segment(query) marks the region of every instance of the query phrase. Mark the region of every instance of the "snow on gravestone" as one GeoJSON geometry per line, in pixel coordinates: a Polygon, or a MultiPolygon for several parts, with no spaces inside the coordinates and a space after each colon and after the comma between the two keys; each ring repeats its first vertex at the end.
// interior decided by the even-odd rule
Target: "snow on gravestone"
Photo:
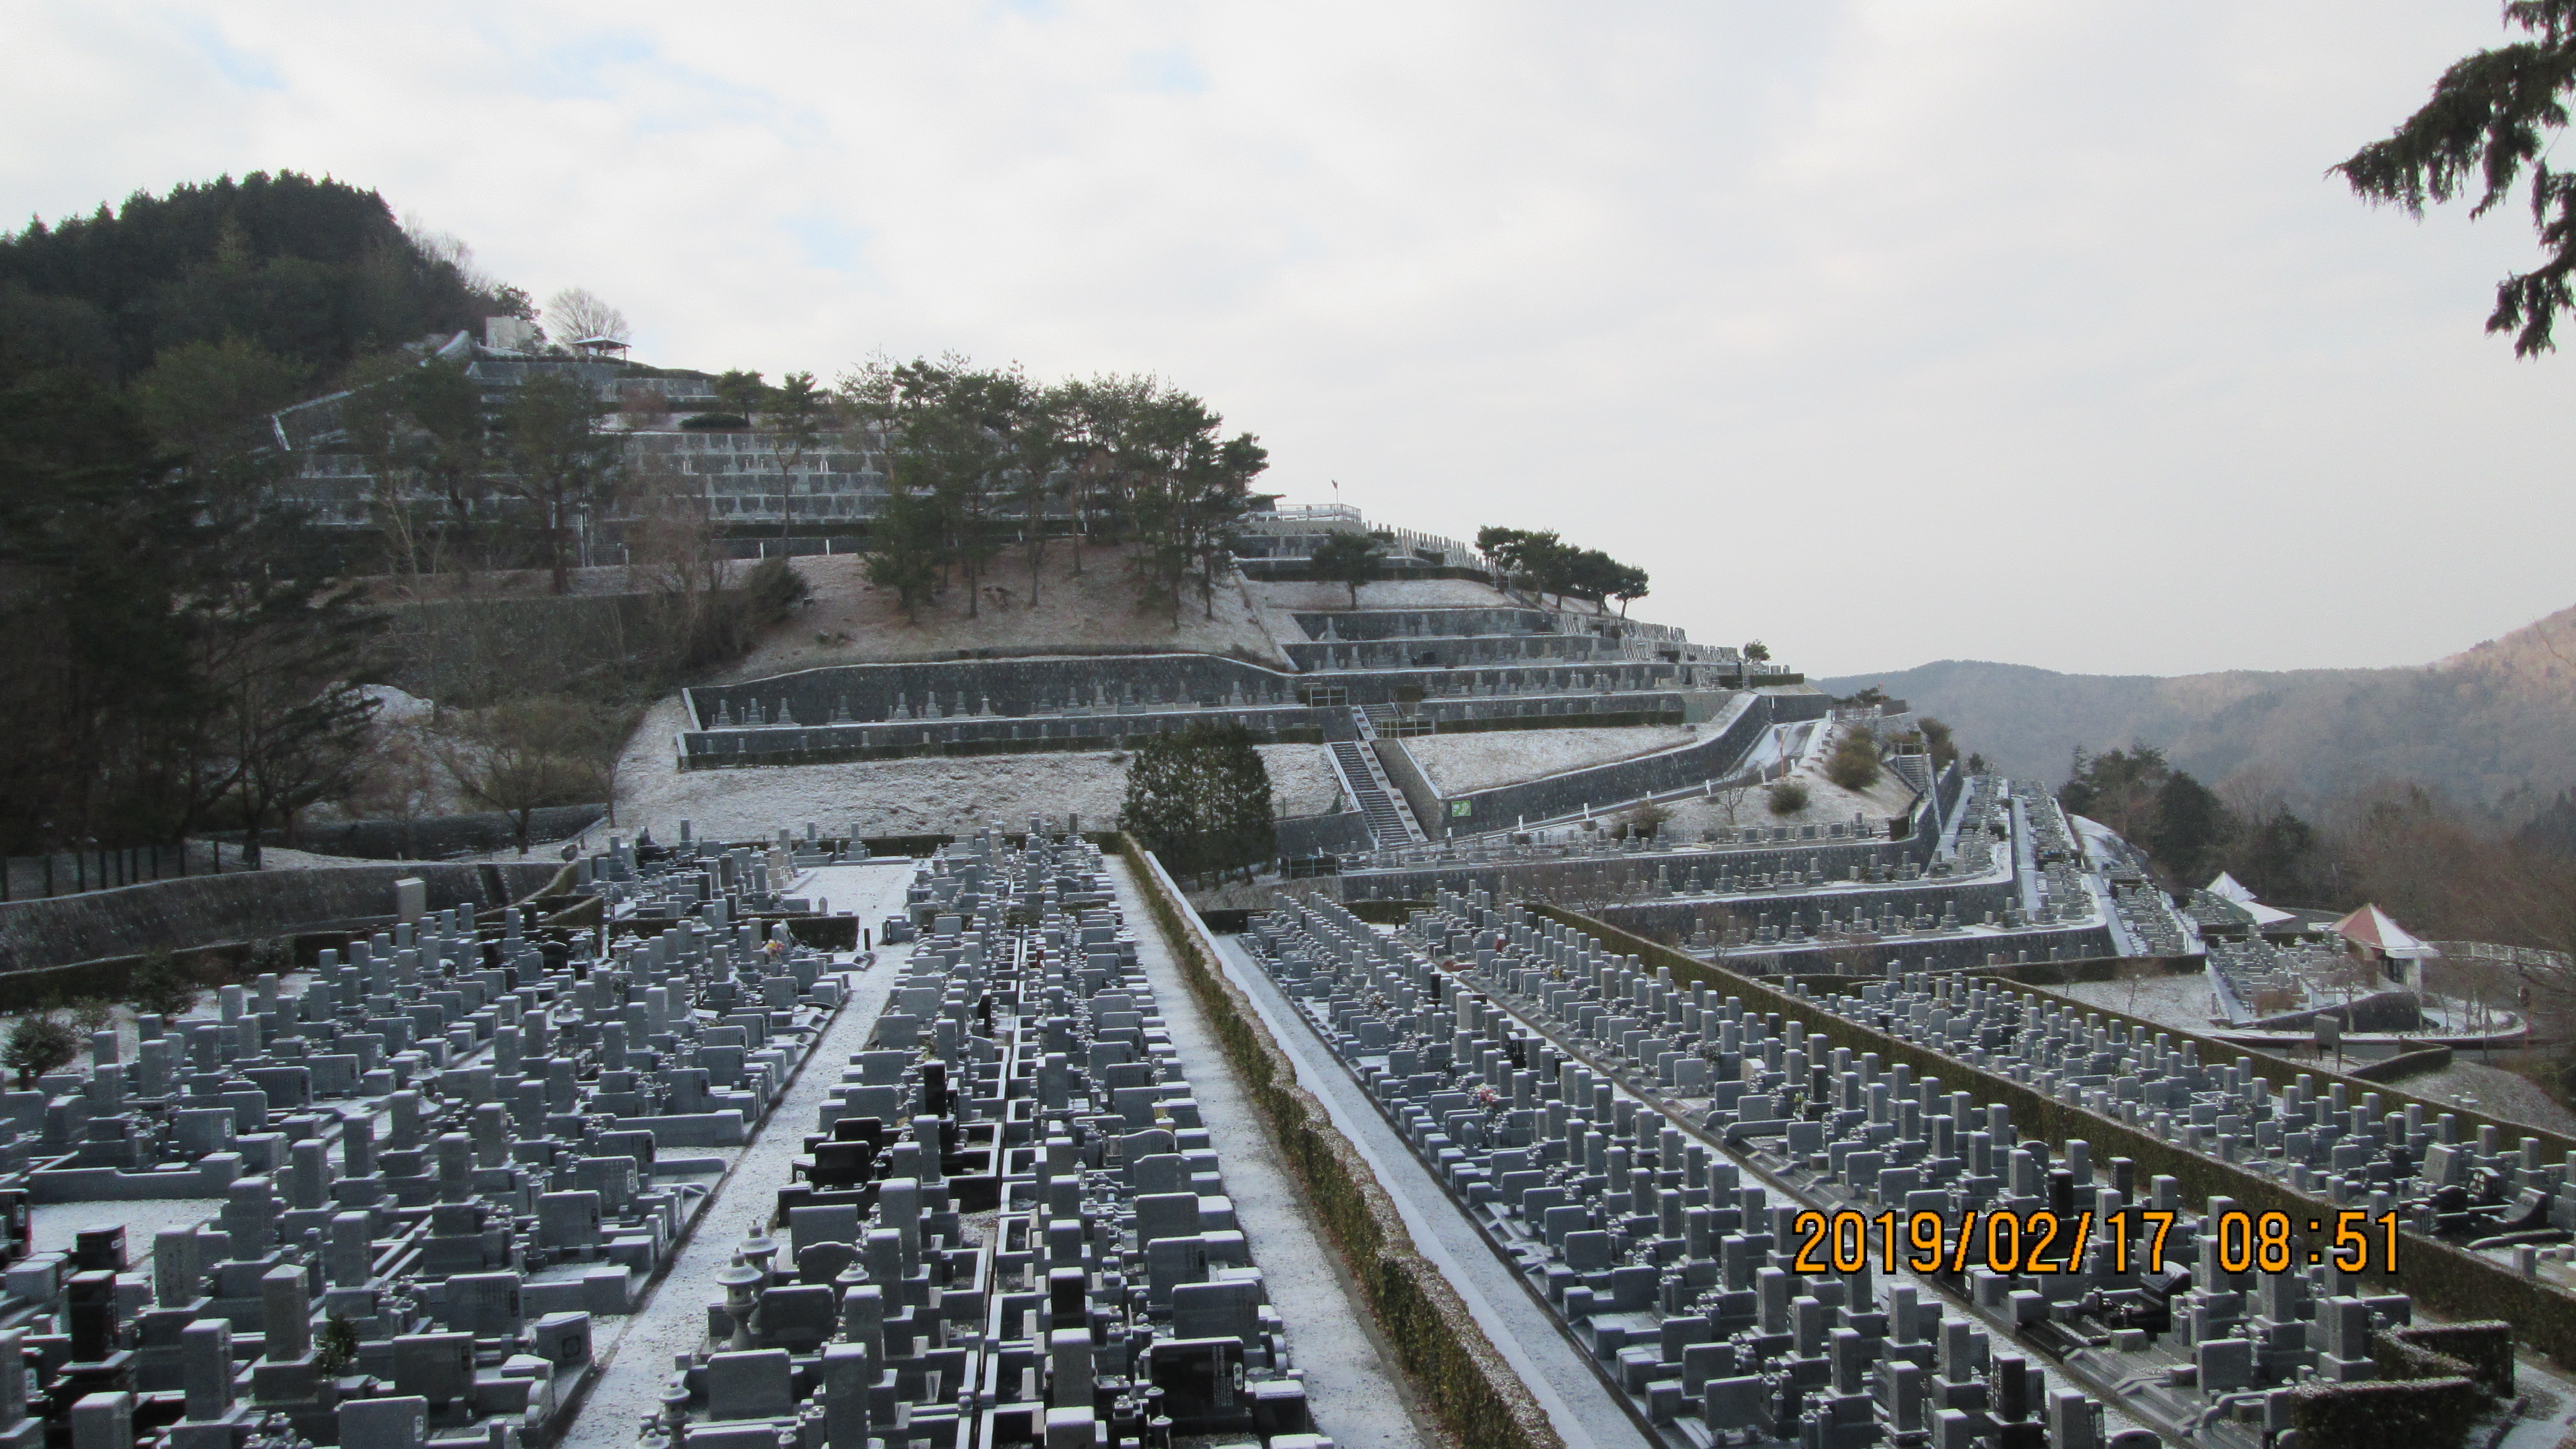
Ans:
{"type": "Polygon", "coordinates": [[[393,882],[394,914],[397,922],[412,922],[427,914],[427,897],[425,880],[417,877],[406,877],[393,882]]]}

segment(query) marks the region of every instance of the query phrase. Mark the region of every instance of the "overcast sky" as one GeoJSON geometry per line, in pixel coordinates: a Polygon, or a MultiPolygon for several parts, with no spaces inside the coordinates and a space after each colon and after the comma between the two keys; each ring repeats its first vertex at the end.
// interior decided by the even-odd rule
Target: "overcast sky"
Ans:
{"type": "Polygon", "coordinates": [[[2429,660],[2576,602],[2569,357],[2522,363],[2480,328],[2496,280],[2534,254],[2523,212],[2413,221],[2361,205],[2324,169],[2411,112],[2448,60],[2501,39],[2498,0],[2283,0],[2279,3],[1876,3],[989,5],[166,5],[0,0],[9,83],[0,87],[0,218],[55,217],[192,178],[291,168],[349,179],[471,243],[486,270],[537,295],[586,285],[633,317],[646,361],[833,374],[873,353],[963,352],[1052,374],[1151,370],[1202,395],[1272,449],[1270,485],[1296,503],[1340,497],[1385,522],[1468,537],[1480,523],[1549,528],[1652,570],[1642,615],[1829,674],[1967,656],[2102,673],[2397,664],[2429,660]]]}

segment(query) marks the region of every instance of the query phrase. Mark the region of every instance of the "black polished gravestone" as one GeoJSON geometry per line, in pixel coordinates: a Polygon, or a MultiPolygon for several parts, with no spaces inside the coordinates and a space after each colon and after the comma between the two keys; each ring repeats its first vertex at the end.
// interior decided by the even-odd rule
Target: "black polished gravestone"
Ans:
{"type": "Polygon", "coordinates": [[[68,1355],[45,1386],[45,1414],[49,1421],[67,1423],[71,1406],[90,1394],[135,1392],[138,1354],[119,1345],[116,1273],[102,1270],[73,1273],[66,1284],[68,1355]]]}
{"type": "Polygon", "coordinates": [[[1243,1343],[1232,1338],[1166,1340],[1154,1343],[1148,1352],[1147,1381],[1163,1392],[1162,1412],[1177,1424],[1193,1425],[1193,1432],[1206,1433],[1250,1427],[1253,1421],[1253,1402],[1245,1387],[1245,1355],[1243,1343]]]}

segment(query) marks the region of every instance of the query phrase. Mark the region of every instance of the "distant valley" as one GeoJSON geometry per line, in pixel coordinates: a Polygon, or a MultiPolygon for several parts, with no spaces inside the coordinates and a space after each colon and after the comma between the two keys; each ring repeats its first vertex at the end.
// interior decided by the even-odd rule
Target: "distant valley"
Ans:
{"type": "Polygon", "coordinates": [[[1845,696],[1871,685],[1953,725],[1961,743],[2009,774],[2062,781],[2076,745],[2095,751],[2141,742],[2161,747],[2175,764],[2216,785],[2235,778],[2276,788],[2297,801],[2312,802],[2386,779],[2414,780],[2519,822],[2576,782],[2576,607],[2442,660],[2417,667],[2270,672],[2234,671],[2172,677],[2080,675],[1985,661],[1944,660],[1901,671],[1819,679],[1818,686],[1845,696]]]}

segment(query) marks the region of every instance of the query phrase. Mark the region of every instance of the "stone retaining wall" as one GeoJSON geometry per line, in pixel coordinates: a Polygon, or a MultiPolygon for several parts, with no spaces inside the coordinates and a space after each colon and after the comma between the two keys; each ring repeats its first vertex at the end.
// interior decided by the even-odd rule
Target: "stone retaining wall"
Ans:
{"type": "Polygon", "coordinates": [[[1296,611],[1291,617],[1310,641],[1321,641],[1328,629],[1340,641],[1415,638],[1555,634],[1548,613],[1528,608],[1467,606],[1408,610],[1296,611]]]}
{"type": "MultiPolygon", "coordinates": [[[[281,831],[263,832],[263,844],[368,860],[438,859],[452,852],[482,853],[505,849],[516,843],[515,821],[507,812],[481,812],[410,819],[379,819],[302,825],[291,842],[281,831]]],[[[547,842],[569,839],[606,817],[606,804],[546,807],[530,812],[530,841],[547,842]]],[[[242,832],[228,832],[220,838],[239,840],[242,832]]]]}
{"type": "Polygon", "coordinates": [[[1821,718],[1832,708],[1828,696],[1751,694],[1719,731],[1701,742],[1647,756],[1454,797],[1470,803],[1471,814],[1443,820],[1458,834],[1509,829],[1519,820],[1544,820],[1577,814],[1587,806],[1602,807],[1723,777],[1735,767],[1765,730],[1775,723],[1821,718]]]}
{"type": "Polygon", "coordinates": [[[438,911],[471,899],[481,907],[501,904],[542,888],[561,870],[560,863],[457,864],[416,862],[247,872],[156,882],[74,896],[0,905],[0,974],[17,972],[381,920],[393,914],[392,882],[417,876],[427,887],[429,909],[438,911]]]}
{"type": "MultiPolygon", "coordinates": [[[[1089,703],[1099,689],[1116,696],[1215,705],[1239,694],[1246,703],[1303,704],[1305,691],[1319,685],[1339,688],[1351,705],[1394,703],[1405,693],[1425,694],[1436,701],[1463,702],[1471,697],[1437,693],[1461,684],[1455,672],[1439,668],[1293,672],[1203,652],[1109,657],[1042,657],[831,666],[737,684],[696,687],[683,691],[695,730],[709,728],[723,706],[738,721],[754,702],[771,719],[783,700],[796,721],[810,726],[828,723],[838,711],[859,722],[886,722],[900,701],[916,709],[934,696],[953,718],[990,706],[995,714],[1024,716],[1059,707],[1067,698],[1089,703]]],[[[1551,685],[1570,692],[1591,689],[1590,676],[1615,671],[1626,690],[1670,689],[1683,666],[1630,660],[1598,665],[1565,664],[1501,667],[1480,671],[1476,684],[1551,685]]],[[[1472,697],[1483,703],[1510,704],[1507,696],[1472,697]]]]}
{"type": "Polygon", "coordinates": [[[1291,858],[1365,851],[1371,847],[1372,839],[1363,812],[1353,809],[1330,814],[1284,817],[1275,822],[1277,852],[1282,857],[1291,858]]]}

